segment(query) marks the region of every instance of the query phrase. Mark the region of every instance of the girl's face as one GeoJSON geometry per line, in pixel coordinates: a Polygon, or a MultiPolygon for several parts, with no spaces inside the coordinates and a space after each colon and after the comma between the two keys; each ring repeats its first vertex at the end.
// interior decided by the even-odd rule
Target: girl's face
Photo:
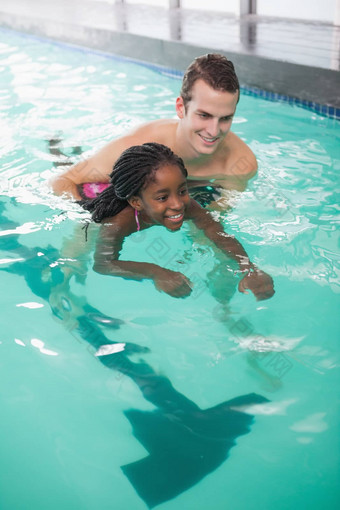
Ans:
{"type": "Polygon", "coordinates": [[[186,179],[179,167],[176,165],[164,165],[156,171],[154,180],[148,184],[146,188],[141,193],[141,197],[135,197],[131,204],[135,208],[142,213],[141,215],[142,219],[148,222],[165,226],[168,229],[173,231],[177,230],[181,227],[184,220],[186,210],[190,202],[186,179]]]}

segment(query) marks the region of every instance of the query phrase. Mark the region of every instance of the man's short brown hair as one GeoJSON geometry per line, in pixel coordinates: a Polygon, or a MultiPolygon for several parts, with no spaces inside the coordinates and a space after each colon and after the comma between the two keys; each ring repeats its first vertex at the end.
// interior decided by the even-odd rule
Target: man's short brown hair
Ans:
{"type": "Polygon", "coordinates": [[[219,54],[208,54],[196,58],[188,67],[184,75],[180,94],[183,100],[184,106],[192,99],[192,87],[197,80],[201,79],[214,89],[234,93],[239,92],[240,87],[238,79],[235,72],[233,63],[224,56],[219,54]]]}

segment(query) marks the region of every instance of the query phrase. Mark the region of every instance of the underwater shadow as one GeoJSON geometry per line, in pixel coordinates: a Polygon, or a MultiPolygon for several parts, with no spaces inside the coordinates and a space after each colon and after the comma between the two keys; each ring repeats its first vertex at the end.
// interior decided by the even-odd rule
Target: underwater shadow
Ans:
{"type": "MultiPolygon", "coordinates": [[[[96,357],[104,366],[127,376],[138,386],[144,398],[155,406],[155,410],[149,411],[130,409],[124,412],[132,427],[134,436],[149,453],[146,457],[121,467],[123,472],[139,495],[150,509],[173,498],[192,487],[217,468],[228,458],[230,450],[237,442],[237,438],[250,432],[254,417],[247,408],[253,405],[268,402],[266,398],[254,393],[237,397],[205,410],[174,388],[171,382],[167,377],[157,374],[150,365],[143,360],[135,362],[130,359],[130,354],[147,353],[148,349],[133,343],[123,344],[113,341],[106,336],[102,328],[118,329],[125,323],[119,319],[108,317],[82,300],[70,293],[66,298],[68,317],[74,307],[74,321],[75,327],[72,334],[85,341],[96,350],[96,357]]],[[[56,263],[61,254],[52,246],[28,248],[19,242],[19,234],[13,233],[0,238],[0,247],[24,259],[1,268],[1,270],[22,276],[33,293],[49,302],[54,289],[62,281],[63,275],[56,263]],[[48,266],[51,270],[51,278],[47,280],[42,278],[43,272],[48,266]]],[[[3,214],[5,210],[4,204],[0,202],[0,222],[13,231],[18,224],[8,220],[3,214]]],[[[51,306],[52,311],[62,322],[64,317],[51,306]]]]}

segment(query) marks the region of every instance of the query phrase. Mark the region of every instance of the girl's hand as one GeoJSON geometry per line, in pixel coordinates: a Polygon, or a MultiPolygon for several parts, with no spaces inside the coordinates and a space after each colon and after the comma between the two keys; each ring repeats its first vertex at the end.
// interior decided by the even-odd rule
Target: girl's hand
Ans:
{"type": "Polygon", "coordinates": [[[239,291],[243,293],[248,294],[247,289],[252,291],[257,300],[263,300],[271,298],[275,293],[273,280],[270,275],[256,268],[253,272],[249,271],[239,283],[238,287],[239,291]]]}
{"type": "Polygon", "coordinates": [[[166,269],[162,269],[154,278],[154,283],[157,289],[157,290],[165,292],[173,297],[186,297],[191,294],[192,290],[192,284],[188,278],[180,272],[176,272],[166,269]]]}

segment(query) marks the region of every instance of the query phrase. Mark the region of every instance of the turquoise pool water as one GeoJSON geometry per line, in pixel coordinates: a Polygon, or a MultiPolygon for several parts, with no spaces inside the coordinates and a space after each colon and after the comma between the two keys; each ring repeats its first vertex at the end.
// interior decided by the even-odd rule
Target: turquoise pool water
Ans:
{"type": "Polygon", "coordinates": [[[65,152],[72,158],[73,145],[90,152],[142,121],[174,116],[174,100],[181,84],[178,80],[138,65],[2,31],[0,35],[1,218],[0,261],[2,324],[0,342],[1,454],[0,509],[140,509],[157,505],[164,510],[243,509],[339,508],[339,424],[339,259],[338,252],[339,124],[303,109],[242,96],[233,128],[251,147],[259,159],[259,172],[245,193],[233,197],[234,209],[221,217],[227,231],[236,235],[255,262],[275,279],[276,295],[263,303],[235,291],[237,280],[230,265],[188,225],[173,235],[158,227],[128,238],[122,257],[155,262],[182,271],[195,281],[195,292],[183,301],[158,293],[150,282],[133,282],[98,275],[91,270],[91,253],[73,257],[69,245],[81,246],[83,215],[76,206],[52,196],[46,183],[54,172],[46,141],[57,134],[64,140],[65,152]],[[59,287],[65,266],[76,273],[66,294],[59,287]],[[114,344],[117,353],[101,357],[95,355],[101,345],[114,344]],[[217,276],[223,265],[225,281],[217,276]],[[105,315],[115,319],[105,323],[105,315]]]}

